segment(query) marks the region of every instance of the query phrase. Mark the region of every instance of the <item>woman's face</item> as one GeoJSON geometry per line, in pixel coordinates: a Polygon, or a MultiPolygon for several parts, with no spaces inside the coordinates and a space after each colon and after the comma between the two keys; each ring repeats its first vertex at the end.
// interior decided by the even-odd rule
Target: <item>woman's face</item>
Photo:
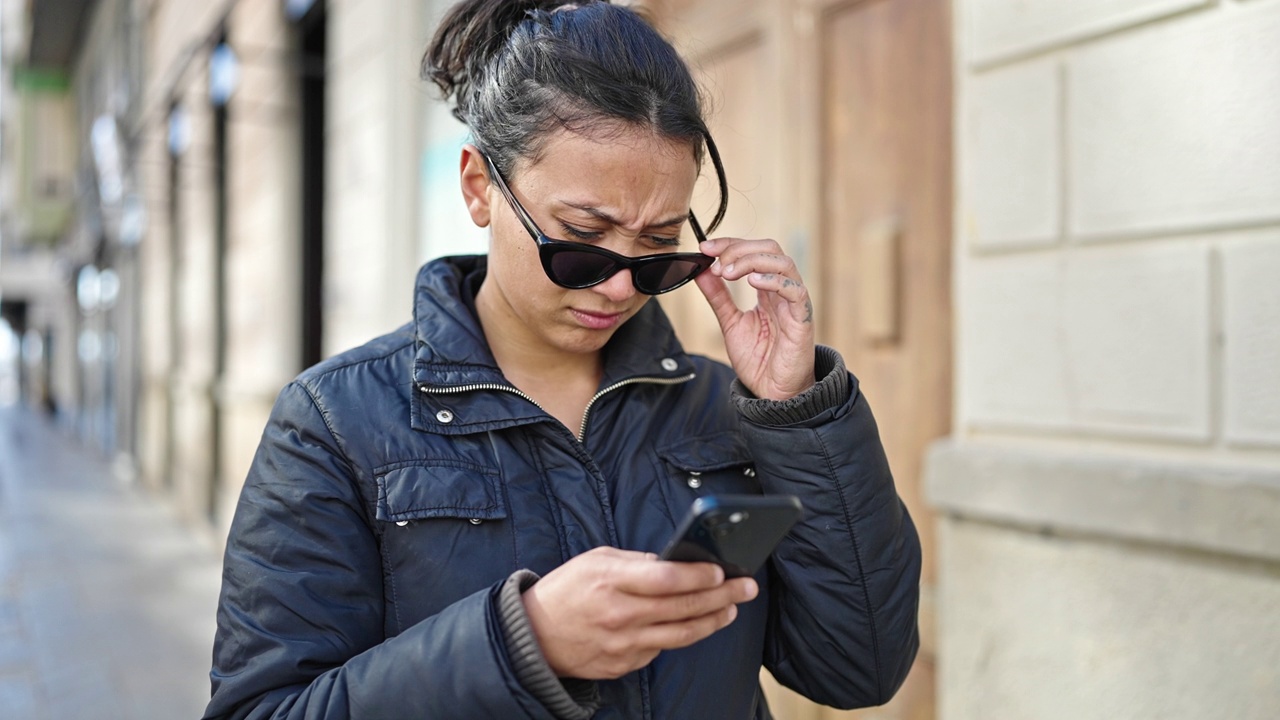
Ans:
{"type": "MultiPolygon", "coordinates": [[[[507,178],[513,193],[547,237],[595,245],[628,256],[696,250],[696,242],[686,220],[698,170],[689,144],[660,137],[646,130],[628,129],[592,137],[561,130],[547,140],[537,161],[519,160],[507,178]]],[[[570,290],[555,285],[543,272],[536,244],[496,186],[474,179],[468,193],[469,164],[484,165],[477,152],[473,159],[463,158],[463,185],[473,217],[481,225],[485,219],[493,226],[488,271],[478,301],[491,343],[494,330],[527,349],[585,353],[598,352],[621,325],[632,317],[650,298],[635,291],[628,269],[588,289],[570,290]]]]}

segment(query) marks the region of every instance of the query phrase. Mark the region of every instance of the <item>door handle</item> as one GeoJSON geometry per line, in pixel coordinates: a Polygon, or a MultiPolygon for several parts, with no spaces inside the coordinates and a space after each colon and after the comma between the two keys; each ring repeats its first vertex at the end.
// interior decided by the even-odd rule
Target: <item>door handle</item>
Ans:
{"type": "Polygon", "coordinates": [[[859,285],[860,312],[864,336],[870,344],[884,344],[896,342],[899,336],[900,312],[901,259],[900,254],[901,220],[892,214],[864,223],[860,236],[859,261],[862,267],[859,285]]]}

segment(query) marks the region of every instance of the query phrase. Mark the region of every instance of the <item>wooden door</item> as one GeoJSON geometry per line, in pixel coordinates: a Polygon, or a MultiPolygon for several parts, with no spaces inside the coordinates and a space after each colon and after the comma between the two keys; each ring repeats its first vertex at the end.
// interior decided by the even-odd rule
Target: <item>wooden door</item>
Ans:
{"type": "MultiPolygon", "coordinates": [[[[949,433],[951,414],[951,66],[949,2],[942,0],[667,0],[651,4],[660,27],[675,39],[713,100],[712,131],[722,151],[731,185],[730,214],[719,234],[776,238],[799,263],[814,296],[820,341],[840,350],[874,409],[899,490],[916,522],[925,552],[921,614],[922,650],[903,690],[884,708],[847,713],[818,707],[766,680],[771,705],[778,720],[829,720],[849,717],[923,720],[934,718],[934,520],[922,497],[921,466],[928,443],[949,433]]],[[[663,299],[689,350],[724,357],[715,321],[696,289],[663,299]]],[[[711,207],[710,193],[695,198],[695,209],[711,207]]]]}

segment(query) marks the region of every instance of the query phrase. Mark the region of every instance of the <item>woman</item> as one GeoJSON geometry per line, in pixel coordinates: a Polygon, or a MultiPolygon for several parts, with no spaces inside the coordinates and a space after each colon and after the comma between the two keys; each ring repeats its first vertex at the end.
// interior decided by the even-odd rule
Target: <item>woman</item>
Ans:
{"type": "Polygon", "coordinates": [[[454,102],[475,141],[462,152],[460,182],[470,217],[492,233],[489,256],[434,260],[419,272],[412,324],[305,372],[281,393],[243,491],[227,546],[208,718],[770,718],[756,677],[762,664],[784,683],[820,703],[848,707],[885,703],[902,682],[917,648],[918,539],[892,483],[871,414],[837,353],[814,345],[813,308],[795,265],[772,240],[705,239],[688,207],[705,151],[716,168],[723,198],[710,229],[723,217],[725,179],[688,69],[665,41],[631,11],[607,4],[468,0],[453,8],[427,50],[423,70],[454,102]],[[741,492],[797,494],[807,513],[756,578],[727,579],[714,564],[661,562],[655,555],[696,496],[741,492]],[[683,353],[653,295],[694,280],[721,324],[733,368],[683,353]],[[758,307],[744,313],[731,300],[726,281],[745,281],[758,290],[758,307]]]}

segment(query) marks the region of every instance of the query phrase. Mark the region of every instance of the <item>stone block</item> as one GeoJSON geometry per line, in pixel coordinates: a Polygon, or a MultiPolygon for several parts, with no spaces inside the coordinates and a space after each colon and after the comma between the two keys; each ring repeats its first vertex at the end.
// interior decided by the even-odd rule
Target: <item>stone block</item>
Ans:
{"type": "Polygon", "coordinates": [[[1059,298],[1062,291],[1062,264],[1057,253],[970,259],[964,267],[959,291],[962,339],[960,343],[961,415],[970,423],[1062,428],[1070,423],[1070,401],[1065,380],[1067,373],[1061,339],[1059,298]]]}
{"type": "Polygon", "coordinates": [[[1271,720],[1280,704],[1280,618],[1280,589],[1274,565],[1075,536],[1045,535],[948,517],[941,526],[941,564],[939,717],[949,720],[985,720],[989,718],[1035,718],[1039,720],[1110,720],[1124,718],[1271,720]]]}
{"type": "Polygon", "coordinates": [[[1070,229],[1073,234],[1086,237],[1192,229],[1280,218],[1280,63],[1280,3],[1254,3],[1225,12],[1198,15],[1124,35],[1079,50],[1068,58],[1067,105],[1070,229]]]}
{"type": "Polygon", "coordinates": [[[1210,277],[1208,248],[1202,242],[1188,241],[1174,244],[1148,243],[1133,246],[1093,248],[1072,252],[1066,261],[1060,318],[1068,386],[1073,407],[1074,425],[1083,429],[1141,435],[1151,434],[1193,440],[1208,440],[1210,432],[1210,277]]]}
{"type": "Polygon", "coordinates": [[[1051,244],[1059,238],[1061,213],[1060,102],[1060,74],[1057,62],[1037,62],[978,75],[966,85],[965,120],[963,210],[967,216],[965,224],[974,247],[991,248],[1010,245],[1051,244]]]}
{"type": "Polygon", "coordinates": [[[925,481],[929,502],[943,511],[969,518],[1061,533],[1083,533],[1117,539],[1280,563],[1280,469],[1225,465],[1208,453],[1199,460],[1132,453],[1082,453],[1075,443],[1056,446],[948,439],[931,445],[926,460],[925,481]]]}
{"type": "Polygon", "coordinates": [[[967,423],[983,426],[1053,429],[1133,436],[1207,440],[1210,433],[1209,251],[1204,241],[1190,240],[1173,244],[1152,243],[970,259],[963,268],[961,290],[961,325],[965,338],[960,347],[962,416],[967,423]]]}
{"type": "Polygon", "coordinates": [[[1280,230],[1267,230],[1226,242],[1222,247],[1224,314],[1224,436],[1230,444],[1280,446],[1280,283],[1280,230]]]}
{"type": "Polygon", "coordinates": [[[1213,0],[1084,0],[967,0],[963,9],[969,48],[968,56],[971,62],[981,63],[1114,31],[1192,8],[1211,4],[1213,0]]]}

